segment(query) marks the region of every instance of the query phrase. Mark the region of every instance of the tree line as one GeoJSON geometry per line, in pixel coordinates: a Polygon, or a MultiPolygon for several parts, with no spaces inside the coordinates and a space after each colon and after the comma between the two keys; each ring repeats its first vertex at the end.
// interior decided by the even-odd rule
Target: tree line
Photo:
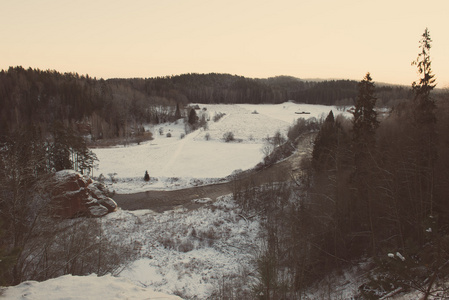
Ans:
{"type": "MultiPolygon", "coordinates": [[[[26,69],[19,67],[11,67],[0,72],[0,80],[1,132],[7,133],[22,125],[33,124],[40,126],[45,131],[47,126],[56,121],[63,122],[83,133],[89,132],[93,139],[124,137],[137,134],[141,123],[159,123],[174,120],[177,105],[182,107],[190,103],[280,103],[290,100],[304,103],[334,105],[351,105],[357,94],[357,81],[337,80],[319,82],[301,80],[287,75],[264,79],[256,79],[233,75],[212,73],[208,74],[190,74],[142,79],[98,79],[75,73],[60,73],[52,70],[26,69]]],[[[377,91],[383,105],[399,99],[410,99],[410,88],[397,86],[381,86],[377,91]]]]}
{"type": "MultiPolygon", "coordinates": [[[[352,80],[308,81],[289,76],[280,76],[263,79],[249,78],[235,75],[214,73],[206,74],[197,74],[193,73],[180,75],[143,79],[131,79],[133,86],[149,95],[168,98],[176,102],[213,103],[223,103],[227,104],[240,103],[260,104],[281,103],[290,100],[302,103],[332,105],[343,103],[352,103],[357,94],[357,82],[352,80]]],[[[397,99],[408,99],[411,95],[409,87],[383,85],[378,91],[382,99],[382,103],[386,104],[397,99]]],[[[119,79],[121,83],[130,79],[119,79]]]]}

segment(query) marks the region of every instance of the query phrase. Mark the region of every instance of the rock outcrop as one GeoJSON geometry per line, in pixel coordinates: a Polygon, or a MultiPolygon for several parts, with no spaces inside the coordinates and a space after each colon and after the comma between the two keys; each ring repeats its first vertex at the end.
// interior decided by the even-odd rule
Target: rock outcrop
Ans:
{"type": "Polygon", "coordinates": [[[50,189],[51,202],[54,215],[63,218],[71,218],[79,216],[83,216],[100,217],[116,210],[117,208],[115,201],[105,195],[101,185],[93,182],[90,178],[86,178],[72,170],[64,170],[55,173],[53,180],[51,180],[50,189]]]}

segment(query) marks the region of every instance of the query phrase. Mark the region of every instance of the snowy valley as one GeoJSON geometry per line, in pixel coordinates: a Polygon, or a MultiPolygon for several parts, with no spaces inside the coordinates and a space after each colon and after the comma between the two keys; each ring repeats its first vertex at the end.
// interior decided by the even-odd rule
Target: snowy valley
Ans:
{"type": "MultiPolygon", "coordinates": [[[[86,277],[67,275],[41,282],[27,281],[2,291],[6,299],[98,299],[99,295],[106,299],[250,299],[261,285],[259,263],[266,245],[267,235],[261,228],[263,221],[259,214],[243,209],[232,192],[215,198],[199,197],[190,201],[195,206],[181,205],[157,212],[149,209],[126,210],[121,208],[98,219],[96,225],[102,229],[103,238],[118,248],[105,250],[124,257],[129,256],[129,252],[120,252],[122,248],[133,253],[110,273],[98,277],[94,274],[86,277]]],[[[168,191],[183,190],[198,186],[229,182],[239,173],[253,168],[263,160],[267,137],[273,137],[277,131],[286,136],[289,128],[300,118],[323,120],[329,112],[351,118],[352,114],[344,109],[333,106],[297,104],[288,102],[276,105],[199,105],[198,116],[207,120],[207,125],[187,134],[184,120],[145,127],[154,134],[153,140],[131,145],[92,149],[98,158],[98,164],[94,171],[94,179],[101,182],[115,194],[132,194],[140,192],[168,191]],[[228,143],[224,139],[224,134],[233,132],[234,139],[228,143]],[[152,179],[144,181],[145,170],[152,179]],[[222,116],[219,120],[213,121],[216,115],[222,116]]],[[[372,261],[362,261],[338,274],[331,273],[322,280],[296,295],[302,299],[351,299],[360,292],[359,288],[366,280],[366,275],[372,265],[372,261]]],[[[394,299],[416,299],[420,293],[414,292],[394,299]]],[[[274,186],[267,188],[262,194],[278,190],[278,183],[274,182],[274,186]]]]}
{"type": "MultiPolygon", "coordinates": [[[[233,285],[242,289],[240,293],[249,295],[256,284],[255,260],[258,256],[263,238],[259,229],[258,217],[249,218],[243,214],[230,193],[215,200],[209,198],[192,200],[203,205],[199,209],[190,210],[183,207],[161,213],[145,210],[128,211],[120,209],[101,218],[100,222],[108,239],[115,240],[132,247],[137,254],[136,259],[118,268],[113,277],[87,277],[93,288],[111,289],[111,299],[118,299],[122,296],[141,299],[140,291],[152,290],[189,299],[203,299],[224,296],[233,285]],[[247,282],[240,282],[244,277],[247,282]]],[[[201,184],[211,184],[229,180],[229,176],[256,166],[264,157],[262,149],[265,139],[274,135],[277,130],[285,137],[289,128],[299,117],[322,119],[332,110],[336,113],[350,114],[331,106],[298,104],[288,102],[278,105],[200,105],[199,116],[204,114],[208,120],[206,129],[201,128],[186,135],[183,119],[176,122],[146,127],[154,133],[154,139],[140,144],[93,149],[99,160],[98,166],[94,171],[94,179],[99,180],[116,193],[125,194],[156,190],[170,190],[187,188],[201,184]],[[222,139],[226,132],[234,132],[235,141],[227,143],[222,139]],[[152,179],[145,183],[143,176],[147,169],[152,179]],[[212,117],[217,114],[223,114],[222,118],[215,122],[212,117]],[[297,114],[298,111],[309,111],[307,115],[297,114]]],[[[19,286],[9,288],[5,293],[8,298],[15,299],[16,295],[27,295],[28,299],[38,299],[47,288],[55,300],[60,297],[56,287],[51,288],[50,280],[46,283],[23,283],[19,286]]],[[[51,281],[58,286],[69,280],[83,281],[74,277],[65,276],[51,281]]],[[[83,299],[95,299],[95,294],[86,287],[85,294],[80,294],[83,299]]],[[[78,296],[63,295],[67,299],[74,299],[78,296]]],[[[149,292],[149,299],[155,296],[149,292]]]]}

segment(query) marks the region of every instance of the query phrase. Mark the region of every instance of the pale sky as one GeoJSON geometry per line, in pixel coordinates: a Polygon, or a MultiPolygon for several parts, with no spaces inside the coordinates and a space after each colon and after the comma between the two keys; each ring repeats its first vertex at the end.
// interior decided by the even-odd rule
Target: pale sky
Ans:
{"type": "Polygon", "coordinates": [[[385,82],[409,85],[418,78],[416,67],[410,65],[417,55],[420,37],[427,26],[434,42],[431,51],[432,66],[439,87],[449,87],[449,0],[437,0],[261,0],[125,0],[0,0],[0,69],[20,65],[25,68],[54,69],[60,72],[75,72],[101,78],[153,77],[189,73],[227,73],[260,78],[287,75],[303,78],[339,78],[361,80],[368,71],[375,82],[385,82]]]}

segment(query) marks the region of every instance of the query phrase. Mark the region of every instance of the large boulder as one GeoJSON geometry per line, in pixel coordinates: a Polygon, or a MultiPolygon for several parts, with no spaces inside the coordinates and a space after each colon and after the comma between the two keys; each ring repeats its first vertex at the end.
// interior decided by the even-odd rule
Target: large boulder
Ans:
{"type": "Polygon", "coordinates": [[[54,215],[63,218],[71,218],[79,216],[83,216],[100,217],[116,210],[117,208],[115,201],[105,195],[105,193],[100,184],[94,182],[89,178],[84,177],[78,173],[72,170],[65,170],[56,172],[50,183],[50,193],[52,206],[54,215]]]}

